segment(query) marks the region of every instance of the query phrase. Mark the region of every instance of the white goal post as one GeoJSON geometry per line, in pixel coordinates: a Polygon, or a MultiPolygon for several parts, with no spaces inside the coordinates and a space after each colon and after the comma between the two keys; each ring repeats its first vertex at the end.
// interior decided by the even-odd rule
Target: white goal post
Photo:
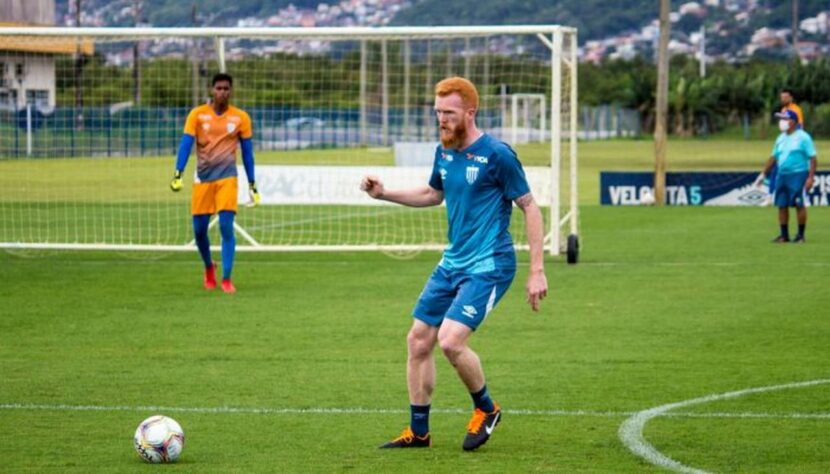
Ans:
{"type": "MultiPolygon", "coordinates": [[[[545,247],[551,255],[561,254],[578,231],[577,156],[577,29],[554,25],[514,26],[331,28],[122,28],[0,27],[0,249],[193,250],[188,191],[196,157],[190,158],[184,192],[174,194],[167,188],[187,111],[207,101],[210,76],[225,71],[234,77],[233,103],[249,113],[253,122],[257,181],[264,203],[255,209],[248,208],[244,170],[240,167],[240,208],[237,221],[238,251],[415,251],[446,246],[446,217],[443,209],[412,209],[372,201],[357,189],[359,175],[376,172],[393,187],[425,184],[431,169],[423,164],[396,165],[392,151],[396,143],[437,143],[437,129],[432,107],[434,83],[455,74],[470,78],[481,92],[478,127],[516,148],[546,219],[545,247]]],[[[528,248],[521,213],[515,211],[511,230],[519,250],[528,248]]],[[[215,229],[211,241],[220,242],[215,229]]]]}

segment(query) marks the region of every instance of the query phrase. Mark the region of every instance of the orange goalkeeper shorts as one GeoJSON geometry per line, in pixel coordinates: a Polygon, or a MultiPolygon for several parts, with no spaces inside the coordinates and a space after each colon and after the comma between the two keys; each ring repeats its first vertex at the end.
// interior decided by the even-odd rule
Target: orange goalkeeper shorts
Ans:
{"type": "Polygon", "coordinates": [[[193,215],[212,214],[222,211],[230,211],[237,212],[238,208],[238,177],[229,177],[214,181],[201,183],[194,183],[192,196],[191,211],[193,215]]]}

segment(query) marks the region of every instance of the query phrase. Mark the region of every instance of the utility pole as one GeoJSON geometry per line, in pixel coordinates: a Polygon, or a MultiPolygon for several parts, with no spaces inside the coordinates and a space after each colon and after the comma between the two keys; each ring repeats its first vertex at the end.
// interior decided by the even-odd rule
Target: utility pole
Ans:
{"type": "MultiPolygon", "coordinates": [[[[192,106],[195,107],[199,105],[202,92],[199,79],[199,61],[200,53],[199,40],[194,37],[192,46],[193,50],[190,53],[191,62],[192,96],[192,106]]],[[[191,18],[192,26],[197,27],[197,5],[194,1],[192,5],[191,18]]]]}
{"type": "Polygon", "coordinates": [[[706,37],[706,33],[705,26],[701,24],[700,31],[700,43],[699,56],[700,60],[699,69],[699,73],[701,78],[705,78],[706,74],[706,37]]]}
{"type": "Polygon", "coordinates": [[[794,57],[798,58],[797,44],[798,40],[799,22],[799,15],[798,8],[799,10],[798,0],[791,0],[792,12],[792,22],[791,26],[792,36],[792,44],[794,57]]]}
{"type": "Polygon", "coordinates": [[[655,204],[659,206],[663,205],[665,201],[665,185],[667,130],[668,88],[669,64],[668,47],[670,32],[670,23],[669,19],[670,5],[670,0],[660,0],[658,58],[658,72],[656,96],[656,118],[654,135],[655,155],[654,194],[655,204]]]}
{"type": "MultiPolygon", "coordinates": [[[[133,75],[134,97],[134,105],[137,106],[141,104],[141,76],[140,53],[140,41],[135,41],[133,45],[133,75]]],[[[137,28],[141,22],[141,16],[142,4],[141,0],[134,0],[133,5],[134,23],[137,28]]]]}
{"type": "MultiPolygon", "coordinates": [[[[77,42],[74,67],[75,91],[75,126],[76,130],[80,131],[84,129],[83,103],[83,61],[82,40],[79,38],[77,42]]],[[[80,28],[81,16],[81,0],[75,0],[75,26],[80,28]]]]}

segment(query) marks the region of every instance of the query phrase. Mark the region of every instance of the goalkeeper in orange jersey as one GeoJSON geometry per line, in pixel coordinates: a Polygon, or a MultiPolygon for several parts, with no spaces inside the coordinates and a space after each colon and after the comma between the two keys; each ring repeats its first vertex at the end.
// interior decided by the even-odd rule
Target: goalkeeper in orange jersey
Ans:
{"type": "Polygon", "coordinates": [[[232,76],[220,72],[212,78],[212,102],[192,109],[187,118],[177,157],[173,179],[170,186],[175,193],[183,188],[182,175],[195,141],[197,148],[197,167],[193,188],[191,207],[196,244],[205,266],[204,287],[210,291],[217,286],[216,275],[216,266],[211,257],[208,230],[210,217],[218,212],[221,238],[222,272],[222,291],[233,294],[236,290],[231,281],[235,252],[234,220],[238,206],[238,190],[236,156],[237,147],[242,149],[242,159],[249,184],[249,190],[253,205],[258,204],[260,199],[255,182],[251,119],[246,112],[229,104],[232,91],[232,76]]]}

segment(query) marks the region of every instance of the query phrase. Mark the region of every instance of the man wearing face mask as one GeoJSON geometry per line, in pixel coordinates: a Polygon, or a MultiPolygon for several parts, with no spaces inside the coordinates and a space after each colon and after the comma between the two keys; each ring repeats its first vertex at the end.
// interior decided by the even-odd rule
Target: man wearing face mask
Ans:
{"type": "Polygon", "coordinates": [[[799,117],[793,110],[785,110],[775,114],[779,121],[779,127],[782,132],[776,140],[770,157],[767,161],[760,177],[767,176],[774,165],[778,167],[778,174],[775,190],[775,205],[779,211],[780,234],[772,242],[779,243],[790,242],[788,225],[789,217],[789,207],[797,208],[798,233],[793,242],[798,243],[804,243],[807,218],[807,211],[805,206],[807,198],[806,194],[813,186],[817,160],[815,147],[812,139],[809,134],[799,127],[799,117]]]}
{"type": "MultiPolygon", "coordinates": [[[[788,110],[794,111],[798,118],[798,129],[804,129],[804,123],[805,125],[802,109],[795,103],[793,91],[786,88],[781,90],[779,98],[781,107],[780,112],[785,112],[788,110]]],[[[768,200],[766,205],[772,203],[777,179],[777,168],[774,164],[768,175],[768,200]]]]}

